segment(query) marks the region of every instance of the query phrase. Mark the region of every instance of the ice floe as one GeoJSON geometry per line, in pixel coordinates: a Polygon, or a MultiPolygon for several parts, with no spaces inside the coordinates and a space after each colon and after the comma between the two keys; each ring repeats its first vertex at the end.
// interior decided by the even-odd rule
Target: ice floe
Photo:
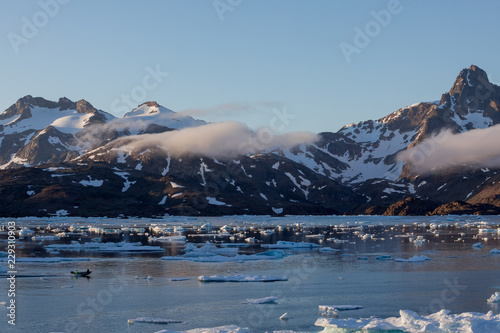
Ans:
{"type": "Polygon", "coordinates": [[[354,310],[361,309],[364,307],[360,305],[320,305],[319,307],[319,311],[328,312],[345,311],[350,310],[354,310]]]}
{"type": "Polygon", "coordinates": [[[400,317],[379,318],[375,317],[357,319],[353,318],[344,319],[328,318],[321,317],[316,320],[315,325],[326,328],[323,332],[331,332],[332,328],[375,330],[395,330],[407,332],[465,332],[484,333],[497,332],[500,324],[500,315],[494,315],[492,311],[488,312],[487,314],[470,312],[459,314],[452,314],[447,310],[442,310],[436,313],[426,316],[421,316],[414,312],[409,310],[400,310],[400,317]]]}
{"type": "Polygon", "coordinates": [[[288,279],[284,277],[264,275],[253,275],[237,274],[230,276],[231,275],[225,276],[218,275],[206,276],[199,276],[198,279],[201,282],[268,282],[283,281],[287,281],[288,279]]]}
{"type": "Polygon", "coordinates": [[[310,249],[322,247],[320,245],[312,243],[302,242],[281,241],[277,241],[276,244],[261,244],[261,247],[265,248],[276,249],[310,249]]]}
{"type": "Polygon", "coordinates": [[[254,299],[246,299],[241,303],[248,304],[268,304],[275,303],[278,299],[278,297],[269,296],[269,297],[260,298],[254,299]]]}
{"type": "Polygon", "coordinates": [[[486,301],[489,303],[500,303],[500,292],[496,292],[486,301]]]}
{"type": "MultiPolygon", "coordinates": [[[[163,260],[177,261],[178,260],[184,260],[196,262],[240,262],[262,260],[273,260],[285,258],[286,254],[280,251],[274,250],[272,251],[268,251],[255,254],[245,255],[241,255],[239,254],[231,256],[215,254],[211,252],[204,252],[198,251],[188,252],[184,255],[180,256],[167,256],[160,258],[163,260]]],[[[218,250],[233,250],[233,248],[221,248],[218,250]]]]}
{"type": "Polygon", "coordinates": [[[179,323],[183,323],[182,321],[176,320],[159,318],[147,317],[138,317],[140,318],[131,319],[127,320],[128,324],[139,323],[144,323],[163,324],[179,323]]]}
{"type": "Polygon", "coordinates": [[[419,255],[421,256],[416,255],[408,259],[398,258],[395,259],[395,261],[400,262],[424,262],[432,259],[424,255],[419,255]]]}
{"type": "Polygon", "coordinates": [[[378,256],[377,255],[376,260],[394,260],[394,258],[390,255],[380,255],[382,256],[378,256]]]}
{"type": "Polygon", "coordinates": [[[100,243],[96,242],[89,242],[81,244],[73,240],[70,244],[54,244],[46,245],[44,249],[51,250],[80,251],[82,250],[104,252],[162,252],[166,250],[158,246],[145,246],[138,242],[134,243],[124,242],[124,241],[115,243],[111,242],[100,243]]]}
{"type": "Polygon", "coordinates": [[[323,247],[319,249],[319,251],[324,252],[340,252],[343,250],[336,249],[329,247],[323,247]]]}
{"type": "Polygon", "coordinates": [[[184,331],[179,331],[163,330],[155,332],[156,333],[247,333],[251,331],[247,328],[241,328],[235,325],[226,325],[228,326],[224,326],[209,328],[202,328],[192,329],[184,331]]]}
{"type": "Polygon", "coordinates": [[[155,242],[174,243],[185,243],[186,241],[186,237],[184,236],[164,236],[158,237],[150,236],[148,239],[149,242],[155,242]]]}

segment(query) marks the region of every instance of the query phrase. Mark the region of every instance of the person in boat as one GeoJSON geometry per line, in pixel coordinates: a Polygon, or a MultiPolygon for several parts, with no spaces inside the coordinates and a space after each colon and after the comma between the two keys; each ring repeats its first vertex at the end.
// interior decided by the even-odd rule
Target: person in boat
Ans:
{"type": "Polygon", "coordinates": [[[90,270],[88,268],[85,274],[88,274],[86,275],[90,274],[90,270]]]}

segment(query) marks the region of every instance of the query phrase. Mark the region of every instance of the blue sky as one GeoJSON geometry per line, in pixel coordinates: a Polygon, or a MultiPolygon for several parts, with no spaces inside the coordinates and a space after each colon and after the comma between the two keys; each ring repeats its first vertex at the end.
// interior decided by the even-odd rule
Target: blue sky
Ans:
{"type": "Polygon", "coordinates": [[[500,83],[498,20],[500,1],[424,1],[236,0],[198,0],[104,1],[52,0],[30,1],[3,0],[0,15],[0,76],[0,109],[5,110],[19,98],[28,94],[52,100],[65,96],[73,100],[86,99],[99,109],[121,116],[130,104],[137,105],[150,99],[175,111],[196,110],[196,117],[210,121],[239,120],[254,128],[268,126],[276,110],[293,115],[284,131],[336,131],[345,124],[383,117],[399,108],[416,102],[436,100],[449,89],[461,69],[474,64],[486,70],[492,82],[500,83]],[[348,45],[357,49],[346,57],[340,45],[348,45]],[[360,38],[359,30],[369,39],[360,38]]]}

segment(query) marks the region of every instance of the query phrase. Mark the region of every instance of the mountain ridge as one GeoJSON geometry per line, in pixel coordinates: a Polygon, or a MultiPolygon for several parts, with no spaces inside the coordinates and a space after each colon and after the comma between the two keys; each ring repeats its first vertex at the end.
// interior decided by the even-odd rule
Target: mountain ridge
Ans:
{"type": "MultiPolygon", "coordinates": [[[[74,102],[64,97],[55,102],[28,95],[20,99],[0,115],[0,197],[7,198],[0,206],[4,214],[50,215],[54,214],[116,216],[135,214],[139,216],[253,214],[444,214],[448,212],[473,212],[494,213],[500,205],[500,176],[497,169],[455,166],[442,171],[428,174],[417,172],[411,154],[445,130],[450,135],[485,129],[500,124],[500,87],[489,82],[486,72],[474,65],[461,70],[449,91],[442,94],[438,101],[416,103],[399,109],[381,118],[344,126],[337,132],[320,132],[315,142],[246,153],[224,160],[205,154],[176,155],[156,139],[137,145],[137,138],[145,134],[154,134],[165,140],[181,140],[182,136],[169,136],[191,128],[190,136],[205,128],[206,122],[174,112],[153,101],[143,103],[120,118],[95,108],[84,99],[74,102]],[[8,177],[16,177],[17,182],[9,182],[8,177]],[[120,207],[119,202],[128,203],[128,207],[120,207]]],[[[207,139],[199,137],[200,144],[207,139]]]]}

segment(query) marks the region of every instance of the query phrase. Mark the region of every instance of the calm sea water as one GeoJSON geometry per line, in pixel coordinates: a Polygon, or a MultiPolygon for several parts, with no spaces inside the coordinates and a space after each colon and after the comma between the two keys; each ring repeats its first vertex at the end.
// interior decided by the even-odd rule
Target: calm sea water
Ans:
{"type": "MultiPolygon", "coordinates": [[[[333,229],[314,229],[313,226],[347,225],[371,225],[380,227],[368,230],[376,233],[376,240],[362,240],[359,236],[336,229],[336,238],[347,239],[350,243],[337,244],[325,241],[321,245],[341,249],[341,252],[323,253],[319,251],[295,252],[281,260],[237,263],[198,263],[183,261],[161,261],[160,256],[174,254],[180,251],[165,245],[167,252],[159,254],[129,254],[99,255],[81,252],[61,253],[57,255],[75,258],[91,258],[91,261],[17,263],[18,276],[16,280],[16,327],[7,324],[7,307],[0,306],[0,332],[156,332],[163,329],[178,331],[202,327],[212,327],[233,324],[251,328],[253,332],[288,330],[311,332],[322,331],[313,324],[320,315],[318,305],[361,304],[364,309],[340,312],[339,317],[399,316],[399,309],[410,309],[422,314],[429,314],[446,307],[454,313],[498,311],[496,307],[486,302],[493,292],[500,291],[500,255],[488,255],[491,249],[500,247],[498,236],[487,235],[484,248],[474,249],[471,244],[481,240],[472,238],[478,231],[472,227],[458,229],[445,227],[437,237],[425,228],[412,227],[413,223],[456,223],[450,218],[388,218],[372,217],[326,218],[298,217],[278,219],[256,217],[232,218],[195,220],[179,219],[167,222],[173,225],[203,224],[208,221],[216,225],[232,224],[261,226],[290,225],[303,222],[306,227],[302,233],[289,232],[286,237],[278,232],[268,238],[261,237],[263,242],[274,242],[279,239],[319,241],[306,235],[333,229]],[[200,283],[196,278],[201,275],[236,273],[285,276],[289,281],[262,283],[200,283]],[[422,263],[407,263],[375,260],[380,254],[404,258],[423,254],[433,259],[422,263]],[[161,325],[140,323],[128,324],[128,320],[138,317],[151,317],[179,320],[184,323],[161,325]],[[394,237],[402,231],[423,235],[429,241],[419,247],[403,237],[394,237]],[[279,296],[276,304],[242,305],[243,299],[279,296]],[[93,270],[92,278],[74,278],[68,273],[72,270],[87,270],[93,270]],[[278,319],[286,311],[289,318],[286,322],[278,319]],[[404,224],[408,227],[391,230],[391,226],[404,224]],[[172,281],[171,278],[188,278],[182,281],[172,281]],[[461,235],[464,242],[455,241],[461,235]]],[[[47,257],[42,245],[27,241],[18,243],[19,256],[47,257]]],[[[4,277],[0,281],[0,302],[7,302],[8,281],[4,277]]],[[[125,221],[111,222],[129,225],[147,226],[150,222],[143,220],[125,221]]],[[[45,224],[42,220],[17,221],[31,227],[45,224]]],[[[477,222],[477,217],[455,218],[460,223],[477,222]]],[[[52,226],[76,223],[75,221],[52,220],[52,226]]],[[[110,225],[109,221],[85,221],[81,224],[110,225]]],[[[486,222],[497,223],[496,218],[485,218],[486,222]]]]}

